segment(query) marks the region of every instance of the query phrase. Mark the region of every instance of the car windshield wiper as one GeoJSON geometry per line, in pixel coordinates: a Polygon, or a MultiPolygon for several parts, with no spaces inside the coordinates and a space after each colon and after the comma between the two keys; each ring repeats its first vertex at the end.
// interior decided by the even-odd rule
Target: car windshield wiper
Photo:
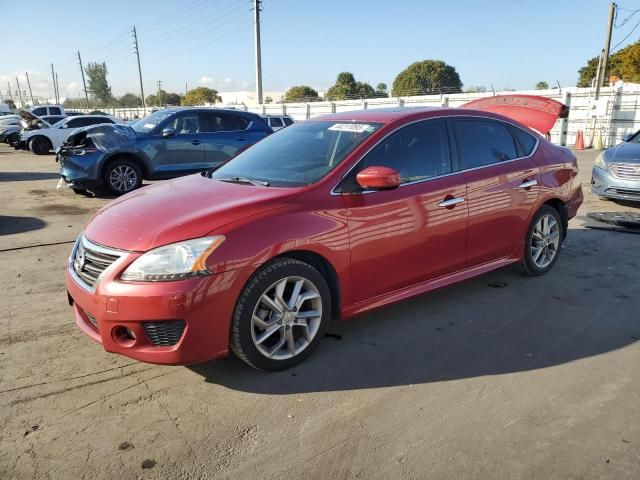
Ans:
{"type": "Polygon", "coordinates": [[[256,186],[261,186],[268,187],[270,182],[254,180],[246,177],[238,176],[233,176],[228,178],[216,178],[216,180],[232,183],[239,183],[250,184],[256,186]]]}

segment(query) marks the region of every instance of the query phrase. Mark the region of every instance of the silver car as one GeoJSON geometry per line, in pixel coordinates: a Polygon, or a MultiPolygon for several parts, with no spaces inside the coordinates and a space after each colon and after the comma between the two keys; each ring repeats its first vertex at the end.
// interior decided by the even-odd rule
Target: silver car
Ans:
{"type": "Polygon", "coordinates": [[[593,193],[601,197],[614,199],[640,202],[640,130],[634,134],[624,137],[623,142],[599,154],[595,161],[592,171],[591,189],[593,193]]]}

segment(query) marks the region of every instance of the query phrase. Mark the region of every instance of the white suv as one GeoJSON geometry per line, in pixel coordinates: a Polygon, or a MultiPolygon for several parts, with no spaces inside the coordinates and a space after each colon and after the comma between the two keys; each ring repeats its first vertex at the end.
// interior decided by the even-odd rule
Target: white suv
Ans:
{"type": "MultiPolygon", "coordinates": [[[[67,140],[70,135],[74,133],[80,128],[94,125],[107,123],[112,124],[121,122],[114,117],[106,115],[81,115],[77,116],[68,117],[56,123],[49,128],[42,128],[38,130],[24,131],[21,136],[20,147],[29,150],[38,155],[42,155],[58,148],[67,140]]],[[[29,118],[30,113],[23,110],[20,113],[24,121],[34,120],[29,118]]]]}
{"type": "Polygon", "coordinates": [[[279,130],[294,123],[294,120],[290,116],[286,115],[260,115],[267,123],[271,127],[273,131],[279,130]]]}

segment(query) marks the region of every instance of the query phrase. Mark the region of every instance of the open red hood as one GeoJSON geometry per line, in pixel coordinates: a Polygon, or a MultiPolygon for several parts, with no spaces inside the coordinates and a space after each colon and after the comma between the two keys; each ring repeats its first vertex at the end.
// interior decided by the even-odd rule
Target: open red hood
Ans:
{"type": "Polygon", "coordinates": [[[569,108],[565,105],[557,101],[545,97],[530,95],[498,95],[475,100],[465,104],[460,108],[465,108],[496,113],[512,119],[521,123],[545,135],[552,129],[555,123],[558,118],[568,118],[569,108]]]}

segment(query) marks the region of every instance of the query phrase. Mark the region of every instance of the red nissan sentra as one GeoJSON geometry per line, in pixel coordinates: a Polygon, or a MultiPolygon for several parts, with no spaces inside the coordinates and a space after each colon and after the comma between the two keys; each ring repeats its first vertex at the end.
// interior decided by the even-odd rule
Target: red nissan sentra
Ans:
{"type": "Polygon", "coordinates": [[[78,326],[107,350],[146,362],[165,364],[187,364],[218,358],[232,352],[258,369],[277,370],[293,366],[312,354],[332,319],[342,319],[514,263],[527,275],[546,274],[557,262],[569,219],[575,216],[583,198],[575,156],[567,149],[552,144],[517,121],[486,111],[445,108],[371,110],[333,114],[298,123],[271,135],[215,171],[155,184],[131,193],[105,206],[87,225],[71,251],[66,286],[78,326]]]}

